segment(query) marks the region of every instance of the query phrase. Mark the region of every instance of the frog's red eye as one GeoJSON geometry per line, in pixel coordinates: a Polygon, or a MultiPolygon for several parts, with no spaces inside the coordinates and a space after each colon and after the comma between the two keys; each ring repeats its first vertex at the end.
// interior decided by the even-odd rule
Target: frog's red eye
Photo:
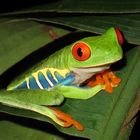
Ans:
{"type": "Polygon", "coordinates": [[[118,28],[115,29],[118,40],[119,44],[122,45],[124,41],[123,36],[118,28]]]}
{"type": "Polygon", "coordinates": [[[75,59],[79,61],[83,61],[87,60],[90,56],[91,55],[91,51],[87,44],[86,44],[82,42],[79,42],[75,44],[72,49],[72,54],[75,59]]]}

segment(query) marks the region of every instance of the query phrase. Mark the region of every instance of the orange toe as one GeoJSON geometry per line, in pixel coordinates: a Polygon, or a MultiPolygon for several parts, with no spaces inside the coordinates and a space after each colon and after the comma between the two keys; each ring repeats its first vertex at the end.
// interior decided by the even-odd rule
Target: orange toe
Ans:
{"type": "Polygon", "coordinates": [[[117,87],[121,81],[121,79],[115,75],[115,73],[109,70],[106,70],[100,73],[95,75],[95,79],[90,79],[87,84],[87,86],[91,87],[95,87],[93,86],[104,84],[105,86],[105,91],[109,92],[107,93],[112,93],[113,91],[113,87],[117,87]]]}

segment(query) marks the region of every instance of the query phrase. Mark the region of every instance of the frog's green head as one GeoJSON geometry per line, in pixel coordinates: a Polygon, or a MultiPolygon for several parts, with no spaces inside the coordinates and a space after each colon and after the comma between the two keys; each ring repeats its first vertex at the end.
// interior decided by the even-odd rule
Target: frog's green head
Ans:
{"type": "Polygon", "coordinates": [[[73,68],[88,68],[99,67],[109,65],[121,59],[122,57],[122,50],[121,46],[123,42],[123,38],[119,30],[118,29],[110,28],[105,33],[100,36],[88,37],[80,40],[73,44],[71,44],[73,45],[67,48],[71,50],[69,52],[66,48],[66,54],[68,57],[68,66],[70,69],[73,68]],[[68,51],[68,55],[67,53],[68,51]],[[70,52],[72,53],[69,53],[70,52]]]}

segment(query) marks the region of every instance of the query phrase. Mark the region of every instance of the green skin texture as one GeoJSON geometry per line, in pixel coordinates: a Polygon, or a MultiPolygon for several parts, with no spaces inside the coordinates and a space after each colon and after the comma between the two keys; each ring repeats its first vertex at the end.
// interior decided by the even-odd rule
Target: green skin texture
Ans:
{"type": "Polygon", "coordinates": [[[122,58],[122,50],[120,45],[119,45],[117,37],[114,28],[109,28],[105,33],[100,36],[91,37],[83,38],[77,42],[81,41],[87,43],[91,50],[91,55],[89,59],[85,61],[79,61],[74,58],[71,52],[71,51],[73,44],[69,45],[53,54],[45,60],[44,60],[39,64],[23,75],[22,75],[10,84],[7,89],[8,90],[6,93],[0,94],[0,102],[9,106],[14,107],[25,109],[37,112],[50,118],[59,125],[64,126],[64,122],[63,122],[56,117],[54,111],[47,107],[41,106],[42,105],[58,105],[62,103],[64,99],[65,98],[86,99],[90,98],[95,95],[100,91],[104,89],[106,87],[103,85],[98,85],[94,87],[85,89],[83,88],[79,88],[72,86],[63,86],[60,84],[55,87],[51,90],[50,91],[42,90],[31,90],[30,94],[24,94],[30,90],[24,90],[12,91],[17,85],[18,84],[22,82],[26,74],[26,76],[28,76],[32,73],[40,69],[47,67],[61,69],[67,69],[72,72],[74,68],[76,68],[100,67],[100,66],[116,62],[122,58]],[[50,96],[46,95],[48,92],[51,93],[50,96]]]}

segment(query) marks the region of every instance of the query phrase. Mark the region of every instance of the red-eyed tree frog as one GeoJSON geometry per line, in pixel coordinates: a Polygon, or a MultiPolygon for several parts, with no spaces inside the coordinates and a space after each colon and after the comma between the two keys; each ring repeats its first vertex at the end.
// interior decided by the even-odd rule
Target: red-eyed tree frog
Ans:
{"type": "Polygon", "coordinates": [[[28,71],[24,74],[20,76],[9,85],[7,89],[10,94],[6,95],[2,94],[0,96],[0,102],[12,106],[34,111],[49,117],[58,124],[64,127],[68,127],[73,125],[79,130],[83,130],[83,126],[78,122],[73,119],[68,115],[54,108],[50,107],[52,105],[57,105],[63,102],[63,98],[87,99],[97,94],[99,91],[104,90],[111,92],[108,88],[110,86],[111,87],[118,85],[120,79],[115,76],[112,72],[104,71],[109,69],[110,65],[121,59],[123,55],[121,46],[123,42],[123,38],[119,30],[120,29],[110,28],[103,34],[99,36],[86,37],[56,52],[28,71]],[[34,90],[35,94],[26,93],[24,89],[34,90]],[[21,90],[21,94],[19,93],[12,93],[10,92],[21,90]],[[91,81],[90,79],[96,74],[96,79],[91,81]],[[43,105],[49,105],[49,106],[42,106],[43,105]],[[111,85],[109,79],[111,79],[111,85]]]}

